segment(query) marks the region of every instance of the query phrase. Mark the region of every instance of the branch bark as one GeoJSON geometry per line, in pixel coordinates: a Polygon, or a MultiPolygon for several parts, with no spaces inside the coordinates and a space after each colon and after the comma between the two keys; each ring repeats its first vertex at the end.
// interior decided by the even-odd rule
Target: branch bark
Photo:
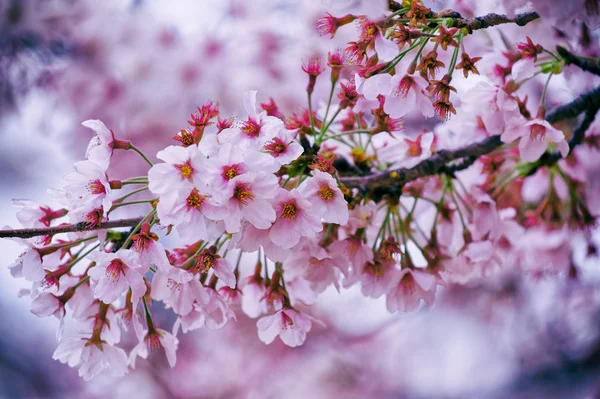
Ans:
{"type": "Polygon", "coordinates": [[[137,218],[133,218],[109,221],[96,226],[90,226],[84,223],[70,224],[65,224],[54,227],[35,229],[18,229],[0,230],[0,238],[7,238],[11,237],[24,238],[29,238],[38,236],[62,233],[88,231],[111,228],[136,226],[143,218],[139,217],[137,218]]]}
{"type": "Polygon", "coordinates": [[[535,12],[528,12],[515,15],[512,19],[508,17],[509,16],[492,13],[483,16],[471,18],[455,18],[453,27],[466,28],[471,34],[474,30],[485,29],[494,26],[511,23],[517,24],[519,26],[523,26],[539,18],[539,14],[535,12]]]}
{"type": "Polygon", "coordinates": [[[557,49],[558,54],[566,60],[567,64],[572,64],[578,67],[583,70],[594,74],[600,76],[600,59],[596,59],[583,57],[578,56],[572,53],[565,48],[561,46],[557,46],[556,51],[557,49]]]}
{"type": "MultiPolygon", "coordinates": [[[[410,168],[399,168],[359,177],[341,177],[340,181],[348,188],[359,188],[362,192],[367,192],[378,198],[385,194],[394,194],[399,195],[404,184],[425,177],[465,169],[474,163],[478,158],[491,152],[501,147],[502,143],[499,136],[492,136],[482,141],[454,150],[441,150],[431,157],[410,168]],[[458,163],[453,165],[453,161],[458,163]]],[[[600,87],[597,88],[580,96],[569,103],[558,107],[546,116],[546,120],[551,123],[575,117],[586,111],[591,111],[595,116],[596,110],[600,108],[600,87]]],[[[580,137],[586,130],[577,133],[577,139],[574,138],[570,144],[574,147],[581,142],[580,137]]],[[[588,114],[583,125],[587,129],[595,117],[588,114]]]]}

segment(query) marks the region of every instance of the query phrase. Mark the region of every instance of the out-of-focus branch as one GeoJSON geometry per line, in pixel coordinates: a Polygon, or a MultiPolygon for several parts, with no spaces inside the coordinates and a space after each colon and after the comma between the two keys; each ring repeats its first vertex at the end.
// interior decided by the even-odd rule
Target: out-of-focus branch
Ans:
{"type": "MultiPolygon", "coordinates": [[[[362,191],[373,194],[377,198],[386,193],[393,193],[398,194],[404,184],[417,179],[442,173],[452,173],[456,171],[465,169],[474,163],[478,158],[491,152],[501,147],[502,143],[499,136],[492,136],[482,141],[454,150],[441,150],[431,157],[410,168],[399,168],[359,177],[341,177],[339,181],[349,188],[358,188],[362,191]]],[[[569,103],[558,107],[546,116],[546,120],[551,123],[575,117],[585,111],[589,111],[584,120],[575,133],[570,143],[571,149],[582,142],[583,135],[593,120],[596,112],[600,107],[600,87],[582,95],[569,103]]]]}
{"type": "Polygon", "coordinates": [[[91,226],[85,223],[69,224],[64,224],[59,226],[46,228],[26,229],[18,229],[0,230],[0,238],[8,238],[12,237],[23,238],[62,233],[88,231],[111,228],[136,226],[143,218],[141,216],[137,218],[133,218],[110,221],[95,226],[91,226]]]}
{"type": "Polygon", "coordinates": [[[567,64],[572,64],[578,67],[583,70],[600,76],[600,59],[596,59],[583,57],[578,56],[572,53],[565,48],[561,46],[557,46],[556,50],[560,56],[564,58],[567,62],[567,64]]]}

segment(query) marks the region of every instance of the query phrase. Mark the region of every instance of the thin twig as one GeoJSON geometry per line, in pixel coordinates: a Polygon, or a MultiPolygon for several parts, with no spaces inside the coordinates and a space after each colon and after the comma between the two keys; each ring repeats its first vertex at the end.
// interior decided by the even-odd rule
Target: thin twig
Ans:
{"type": "Polygon", "coordinates": [[[48,235],[62,233],[88,231],[103,229],[135,226],[142,220],[142,216],[141,217],[133,218],[110,221],[94,226],[82,222],[75,224],[64,224],[59,226],[46,228],[26,229],[18,229],[0,230],[0,238],[8,238],[12,237],[25,238],[29,238],[37,236],[48,235]]]}

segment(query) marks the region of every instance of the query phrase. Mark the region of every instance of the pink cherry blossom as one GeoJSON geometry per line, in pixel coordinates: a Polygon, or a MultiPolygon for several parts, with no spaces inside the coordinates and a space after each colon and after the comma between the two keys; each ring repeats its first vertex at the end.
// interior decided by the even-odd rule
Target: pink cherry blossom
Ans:
{"type": "Polygon", "coordinates": [[[291,347],[299,346],[303,344],[306,338],[306,334],[312,329],[312,321],[322,325],[322,323],[311,317],[294,309],[286,308],[276,312],[275,314],[261,318],[257,321],[258,335],[260,340],[266,344],[271,344],[278,335],[283,343],[291,347]]]}
{"type": "Polygon", "coordinates": [[[96,252],[89,256],[97,264],[87,272],[90,278],[96,282],[94,289],[94,296],[106,303],[112,303],[117,299],[128,289],[132,289],[132,298],[137,299],[141,297],[146,291],[146,286],[140,272],[141,266],[137,254],[132,250],[121,249],[115,253],[96,252]]]}
{"type": "Polygon", "coordinates": [[[105,170],[92,161],[78,161],[73,166],[76,171],[64,177],[62,188],[69,203],[69,209],[73,210],[80,209],[89,211],[95,208],[101,207],[105,215],[112,205],[111,195],[112,191],[105,170]]]}
{"type": "Polygon", "coordinates": [[[98,120],[87,120],[82,123],[83,126],[93,130],[95,134],[88,145],[85,155],[87,159],[95,163],[105,170],[108,168],[113,151],[113,144],[115,140],[113,132],[108,129],[102,121],[98,120]]]}
{"type": "Polygon", "coordinates": [[[271,140],[280,130],[284,129],[284,125],[282,121],[275,117],[267,115],[266,111],[258,112],[256,99],[257,91],[251,91],[244,94],[244,106],[248,115],[247,119],[241,121],[237,126],[224,130],[217,136],[220,143],[234,142],[249,146],[257,149],[261,149],[265,143],[271,140]]]}
{"type": "Polygon", "coordinates": [[[236,177],[230,181],[223,196],[224,219],[223,219],[227,233],[236,233],[240,231],[242,221],[246,220],[259,229],[268,229],[276,218],[276,214],[269,200],[274,197],[279,188],[277,179],[274,175],[268,174],[257,174],[249,173],[236,177]]]}
{"type": "Polygon", "coordinates": [[[284,248],[291,248],[298,244],[301,237],[306,237],[310,238],[314,237],[316,233],[322,231],[323,227],[319,215],[314,212],[311,203],[303,197],[299,190],[295,189],[290,191],[280,190],[273,200],[273,204],[277,217],[272,226],[269,233],[269,237],[273,243],[284,248]]]}
{"type": "Polygon", "coordinates": [[[194,187],[188,187],[162,196],[157,208],[157,213],[160,219],[162,225],[174,225],[181,239],[185,242],[193,242],[199,239],[212,240],[220,236],[225,230],[224,224],[221,220],[225,218],[226,213],[225,209],[216,203],[208,193],[209,189],[203,188],[200,190],[194,187]]]}
{"type": "Polygon", "coordinates": [[[302,145],[295,141],[296,135],[294,132],[286,129],[280,129],[271,140],[265,143],[263,150],[268,152],[270,156],[274,158],[278,165],[282,166],[290,163],[297,159],[304,151],[302,145]]]}
{"type": "Polygon", "coordinates": [[[502,141],[508,143],[520,138],[519,144],[519,148],[521,156],[525,161],[532,162],[536,161],[545,153],[549,143],[555,143],[562,156],[565,157],[569,154],[569,146],[566,140],[563,132],[555,128],[545,120],[539,119],[534,119],[521,126],[518,126],[502,135],[502,141]]]}
{"type": "Polygon", "coordinates": [[[390,141],[383,147],[378,150],[379,158],[383,161],[389,162],[395,167],[404,167],[409,168],[416,165],[423,160],[430,157],[433,154],[431,149],[434,138],[434,134],[430,132],[419,134],[415,140],[400,136],[396,139],[390,141]]]}
{"type": "Polygon", "coordinates": [[[23,227],[36,227],[38,228],[50,226],[51,222],[64,216],[67,212],[65,209],[53,210],[48,207],[31,200],[13,200],[12,202],[13,206],[21,208],[21,209],[17,214],[17,218],[23,227]]]}
{"type": "Polygon", "coordinates": [[[226,188],[230,180],[247,172],[262,173],[273,173],[279,170],[280,166],[272,157],[251,147],[244,147],[240,148],[232,143],[226,143],[220,147],[217,155],[211,158],[207,165],[208,181],[211,187],[215,187],[215,194],[217,195],[226,188]]]}
{"type": "Polygon", "coordinates": [[[196,145],[191,145],[187,147],[170,146],[157,153],[157,157],[165,162],[164,163],[156,164],[148,171],[149,188],[153,193],[161,195],[171,192],[176,189],[205,185],[205,180],[203,176],[206,160],[205,155],[200,151],[196,145]]]}
{"type": "Polygon", "coordinates": [[[122,349],[105,343],[94,344],[84,339],[66,339],[60,342],[53,355],[53,359],[57,360],[72,367],[79,367],[79,376],[88,381],[104,370],[108,370],[110,374],[115,377],[119,377],[127,374],[127,355],[122,349]]]}
{"type": "Polygon", "coordinates": [[[312,204],[312,212],[321,217],[324,222],[344,225],[347,223],[349,215],[346,201],[335,179],[330,174],[317,170],[313,170],[313,177],[308,178],[300,185],[298,189],[303,196],[312,204]]]}
{"type": "Polygon", "coordinates": [[[388,311],[393,312],[397,311],[404,312],[408,312],[416,309],[422,299],[429,307],[433,302],[435,295],[436,278],[432,275],[419,270],[405,268],[396,273],[396,277],[393,280],[392,288],[386,298],[386,306],[388,311]]]}
{"type": "Polygon", "coordinates": [[[136,367],[135,363],[138,356],[144,359],[148,359],[149,352],[154,352],[158,350],[162,347],[169,363],[170,367],[174,367],[176,363],[176,352],[179,345],[179,341],[173,334],[161,329],[157,329],[152,332],[144,331],[143,334],[143,338],[132,350],[129,356],[128,363],[132,368],[136,367]]]}
{"type": "Polygon", "coordinates": [[[178,314],[184,316],[190,313],[194,308],[194,303],[199,303],[203,304],[209,301],[208,293],[206,289],[192,272],[174,267],[169,267],[165,269],[159,269],[152,280],[151,286],[152,296],[154,300],[162,300],[167,305],[171,307],[178,314]]]}

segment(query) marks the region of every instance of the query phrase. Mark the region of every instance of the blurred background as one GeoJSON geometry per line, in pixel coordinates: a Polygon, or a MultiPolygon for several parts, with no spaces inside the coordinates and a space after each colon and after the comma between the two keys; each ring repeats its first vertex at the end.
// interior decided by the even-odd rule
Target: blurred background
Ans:
{"type": "MultiPolygon", "coordinates": [[[[56,319],[39,319],[29,312],[27,300],[16,297],[25,282],[11,278],[7,268],[21,252],[20,245],[4,239],[0,246],[0,398],[412,398],[595,397],[600,391],[600,324],[598,300],[598,257],[584,258],[588,242],[549,244],[542,250],[572,257],[579,271],[577,278],[524,279],[521,274],[507,271],[492,279],[439,290],[435,307],[406,315],[387,313],[384,301],[363,298],[356,287],[338,293],[334,290],[324,292],[310,312],[328,327],[312,329],[303,347],[287,348],[278,340],[267,347],[257,339],[255,322],[236,309],[238,321],[219,331],[198,330],[180,337],[177,367],[170,369],[162,353],[153,354],[122,379],[100,376],[86,384],[77,377],[77,371],[52,360],[57,323],[56,319]]],[[[44,203],[52,203],[46,188],[59,187],[63,176],[72,171],[72,163],[82,158],[91,135],[80,123],[88,119],[100,119],[121,138],[129,139],[149,155],[172,143],[171,137],[186,125],[189,114],[208,99],[217,100],[225,114],[242,113],[241,95],[248,90],[258,90],[261,103],[273,96],[284,113],[294,112],[305,106],[305,76],[300,67],[301,61],[344,45],[355,33],[351,28],[331,39],[318,37],[313,22],[327,11],[335,15],[385,9],[386,1],[252,0],[155,0],[111,1],[73,0],[0,0],[0,225],[19,226],[10,199],[29,198],[44,203]]],[[[155,310],[160,324],[168,330],[174,320],[172,312],[155,310]]],[[[110,178],[119,178],[125,162],[117,153],[110,178]]],[[[126,167],[129,175],[145,166],[136,159],[126,167]]],[[[137,343],[130,333],[121,345],[128,351],[137,343]]],[[[593,240],[597,245],[600,239],[596,231],[593,240]]]]}

